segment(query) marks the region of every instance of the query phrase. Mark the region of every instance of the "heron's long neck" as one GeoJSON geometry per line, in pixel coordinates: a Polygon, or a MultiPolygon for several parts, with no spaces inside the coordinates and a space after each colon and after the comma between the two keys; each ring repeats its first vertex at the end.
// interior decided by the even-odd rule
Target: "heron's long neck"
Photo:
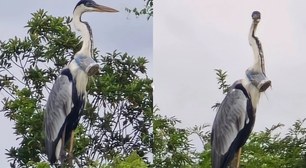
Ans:
{"type": "Polygon", "coordinates": [[[81,31],[83,40],[82,48],[81,48],[80,52],[88,56],[92,56],[93,52],[93,38],[92,31],[88,23],[86,22],[81,21],[81,17],[82,13],[75,11],[74,15],[73,16],[73,21],[75,28],[79,31],[81,31]]]}
{"type": "Polygon", "coordinates": [[[265,67],[264,56],[261,43],[260,42],[258,38],[258,37],[255,36],[256,28],[257,30],[257,25],[258,23],[253,22],[249,33],[249,43],[251,46],[253,50],[254,54],[254,63],[253,67],[252,67],[255,72],[263,73],[265,76],[265,67]]]}

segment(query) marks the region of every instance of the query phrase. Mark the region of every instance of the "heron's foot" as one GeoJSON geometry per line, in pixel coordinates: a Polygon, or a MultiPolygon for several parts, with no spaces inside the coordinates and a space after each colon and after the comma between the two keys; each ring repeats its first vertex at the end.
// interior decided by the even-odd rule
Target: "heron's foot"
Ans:
{"type": "Polygon", "coordinates": [[[261,15],[259,11],[254,11],[252,14],[252,18],[255,20],[257,20],[261,19],[261,15]]]}
{"type": "Polygon", "coordinates": [[[60,160],[61,164],[61,168],[65,168],[65,157],[62,157],[61,155],[60,160]]]}
{"type": "Polygon", "coordinates": [[[66,153],[64,150],[61,150],[60,155],[61,167],[64,168],[65,167],[65,163],[66,153]]]}
{"type": "Polygon", "coordinates": [[[74,158],[73,154],[72,153],[71,151],[68,155],[69,165],[71,168],[73,167],[73,163],[72,162],[74,158]]]}

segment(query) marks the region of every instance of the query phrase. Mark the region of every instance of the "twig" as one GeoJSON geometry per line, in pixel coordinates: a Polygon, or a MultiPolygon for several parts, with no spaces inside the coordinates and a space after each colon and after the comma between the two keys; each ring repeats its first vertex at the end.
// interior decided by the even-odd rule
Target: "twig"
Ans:
{"type": "Polygon", "coordinates": [[[18,81],[22,84],[27,85],[25,83],[20,80],[7,69],[4,69],[18,81]]]}
{"type": "Polygon", "coordinates": [[[15,97],[4,88],[2,88],[7,94],[10,94],[8,95],[15,99],[17,98],[15,97]]]}

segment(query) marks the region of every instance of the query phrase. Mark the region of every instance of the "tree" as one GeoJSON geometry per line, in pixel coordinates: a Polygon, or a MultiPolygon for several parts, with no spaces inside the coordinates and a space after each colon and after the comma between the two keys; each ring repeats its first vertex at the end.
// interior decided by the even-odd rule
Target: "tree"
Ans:
{"type": "MultiPolygon", "coordinates": [[[[146,65],[149,61],[143,57],[136,58],[127,54],[115,51],[101,56],[96,48],[94,54],[94,59],[101,64],[101,73],[89,79],[88,88],[88,100],[84,111],[84,115],[75,133],[75,139],[73,155],[79,167],[86,166],[100,167],[104,164],[121,164],[120,159],[127,158],[127,162],[131,161],[139,156],[144,160],[143,164],[138,162],[134,163],[143,167],[148,161],[147,155],[152,152],[153,135],[151,130],[153,119],[153,98],[151,85],[153,80],[148,77],[141,78],[140,75],[146,75],[146,65]]],[[[19,146],[8,149],[6,154],[9,159],[11,167],[49,167],[44,151],[43,112],[46,99],[51,86],[61,70],[81,47],[82,43],[71,29],[69,23],[73,20],[69,17],[54,17],[39,9],[27,23],[28,35],[23,39],[15,38],[0,42],[0,91],[8,96],[3,100],[5,116],[16,123],[14,127],[16,136],[21,142],[19,146]]]]}
{"type": "Polygon", "coordinates": [[[193,147],[188,138],[189,134],[190,135],[186,129],[180,129],[175,127],[176,124],[181,122],[174,117],[168,118],[163,116],[156,114],[154,119],[153,126],[154,143],[153,147],[154,159],[153,164],[154,162],[154,167],[164,168],[183,167],[193,165],[194,161],[192,160],[195,158],[190,156],[194,155],[193,147]]]}
{"type": "Polygon", "coordinates": [[[136,8],[135,8],[132,10],[128,8],[125,8],[125,10],[129,13],[133,12],[136,16],[145,15],[146,15],[148,20],[152,17],[153,17],[153,0],[144,0],[146,4],[145,3],[145,7],[140,10],[139,10],[136,8]]]}

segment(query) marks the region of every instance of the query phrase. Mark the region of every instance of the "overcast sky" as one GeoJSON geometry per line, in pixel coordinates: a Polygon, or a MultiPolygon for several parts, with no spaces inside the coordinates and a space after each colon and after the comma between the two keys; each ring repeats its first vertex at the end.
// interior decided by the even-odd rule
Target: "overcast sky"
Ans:
{"type": "MultiPolygon", "coordinates": [[[[89,22],[93,32],[94,40],[94,44],[103,56],[107,52],[112,52],[116,49],[121,52],[126,52],[137,57],[142,56],[148,58],[150,62],[147,67],[149,76],[153,77],[153,66],[152,62],[153,54],[153,19],[147,21],[146,16],[136,18],[133,13],[129,15],[125,10],[125,6],[132,9],[135,7],[140,8],[144,7],[145,2],[140,0],[125,0],[107,1],[95,0],[96,3],[114,8],[120,11],[119,13],[87,13],[83,15],[82,19],[89,22]]],[[[26,35],[27,30],[24,26],[31,17],[31,13],[36,12],[39,8],[46,10],[50,14],[54,16],[72,16],[73,9],[79,0],[71,0],[67,1],[57,0],[46,0],[42,1],[38,0],[32,0],[22,1],[12,0],[1,2],[0,9],[0,40],[3,41],[16,36],[23,39],[26,35]]],[[[6,149],[8,149],[12,146],[17,146],[16,137],[13,133],[13,123],[11,122],[0,113],[1,132],[0,149],[0,167],[3,168],[9,167],[9,165],[4,154],[6,149]]],[[[4,106],[0,103],[0,110],[4,106]]],[[[2,101],[3,97],[0,93],[0,98],[2,101]]],[[[79,31],[77,34],[80,35],[79,31]]]]}
{"type": "MultiPolygon", "coordinates": [[[[245,77],[245,70],[253,64],[253,52],[248,42],[248,34],[252,22],[251,15],[253,11],[257,10],[261,12],[261,20],[258,27],[257,35],[262,43],[265,56],[266,70],[267,77],[272,81],[272,89],[268,89],[261,97],[258,107],[254,131],[260,131],[280,122],[287,126],[277,131],[286,133],[295,120],[305,118],[306,94],[304,87],[306,80],[305,73],[306,63],[305,50],[306,26],[305,11],[306,1],[300,0],[293,1],[261,0],[252,1],[200,0],[158,0],[154,5],[154,61],[154,102],[161,109],[160,113],[169,116],[175,116],[182,121],[181,127],[190,127],[207,123],[212,124],[216,113],[210,107],[217,102],[222,102],[224,96],[218,86],[214,69],[221,69],[228,72],[227,82],[231,84],[235,81],[245,77]]],[[[199,140],[194,137],[197,150],[203,150],[199,140]]]]}

